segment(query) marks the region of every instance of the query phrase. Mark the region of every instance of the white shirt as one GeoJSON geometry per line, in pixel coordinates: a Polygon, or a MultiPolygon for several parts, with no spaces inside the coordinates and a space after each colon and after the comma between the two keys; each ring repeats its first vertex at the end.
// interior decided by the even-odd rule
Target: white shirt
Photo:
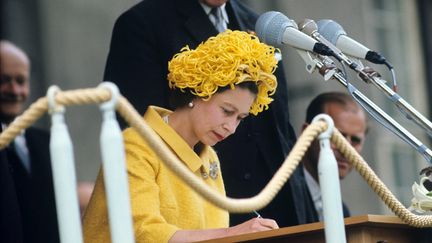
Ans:
{"type": "Polygon", "coordinates": [[[303,169],[305,176],[306,183],[313,201],[314,203],[315,209],[317,213],[318,217],[320,221],[323,221],[323,206],[321,192],[320,187],[318,183],[306,169],[303,165],[303,169]]]}

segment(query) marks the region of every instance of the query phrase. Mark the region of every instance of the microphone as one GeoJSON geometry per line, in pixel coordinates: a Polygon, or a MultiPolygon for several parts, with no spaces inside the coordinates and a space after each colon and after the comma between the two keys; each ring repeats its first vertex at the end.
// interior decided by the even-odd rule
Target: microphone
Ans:
{"type": "Polygon", "coordinates": [[[325,45],[316,41],[312,38],[305,34],[299,31],[295,22],[291,20],[286,16],[279,12],[274,11],[270,11],[261,15],[258,19],[255,26],[256,32],[259,38],[266,43],[275,46],[279,46],[283,44],[289,45],[295,48],[314,52],[319,54],[328,56],[330,55],[334,55],[333,51],[325,45]]]}
{"type": "Polygon", "coordinates": [[[373,63],[378,64],[385,64],[391,69],[392,67],[386,60],[382,55],[377,52],[371,50],[360,43],[349,37],[347,35],[341,25],[336,22],[332,20],[326,19],[317,21],[318,31],[323,37],[329,41],[347,55],[362,59],[365,59],[373,63]]]}
{"type": "Polygon", "coordinates": [[[299,30],[318,41],[324,44],[331,49],[334,53],[333,57],[335,57],[339,62],[343,62],[345,63],[351,68],[357,71],[361,71],[357,68],[359,68],[359,64],[350,60],[343,52],[332,43],[329,41],[318,32],[318,27],[315,21],[314,21],[310,19],[304,19],[304,20],[298,23],[299,29],[299,30]]]}

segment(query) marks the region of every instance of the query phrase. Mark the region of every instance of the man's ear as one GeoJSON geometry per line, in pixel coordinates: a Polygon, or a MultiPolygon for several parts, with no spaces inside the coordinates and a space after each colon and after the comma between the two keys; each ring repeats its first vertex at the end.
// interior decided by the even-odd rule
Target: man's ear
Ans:
{"type": "Polygon", "coordinates": [[[303,123],[301,131],[302,133],[309,125],[310,124],[306,122],[304,123],[303,123]]]}

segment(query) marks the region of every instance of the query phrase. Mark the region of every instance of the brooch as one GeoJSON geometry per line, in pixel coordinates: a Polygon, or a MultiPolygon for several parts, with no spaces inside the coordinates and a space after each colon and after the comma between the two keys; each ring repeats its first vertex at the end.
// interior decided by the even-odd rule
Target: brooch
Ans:
{"type": "Polygon", "coordinates": [[[218,175],[218,167],[217,162],[210,162],[209,167],[209,172],[208,174],[204,171],[201,172],[202,177],[205,179],[207,179],[210,175],[210,178],[215,179],[213,180],[217,179],[218,175]]]}

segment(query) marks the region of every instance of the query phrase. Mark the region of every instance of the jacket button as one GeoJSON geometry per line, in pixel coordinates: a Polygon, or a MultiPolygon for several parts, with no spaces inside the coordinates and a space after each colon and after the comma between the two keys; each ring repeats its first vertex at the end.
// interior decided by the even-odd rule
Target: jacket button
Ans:
{"type": "Polygon", "coordinates": [[[245,181],[246,180],[250,180],[251,178],[251,174],[249,173],[245,173],[244,176],[245,181]]]}

